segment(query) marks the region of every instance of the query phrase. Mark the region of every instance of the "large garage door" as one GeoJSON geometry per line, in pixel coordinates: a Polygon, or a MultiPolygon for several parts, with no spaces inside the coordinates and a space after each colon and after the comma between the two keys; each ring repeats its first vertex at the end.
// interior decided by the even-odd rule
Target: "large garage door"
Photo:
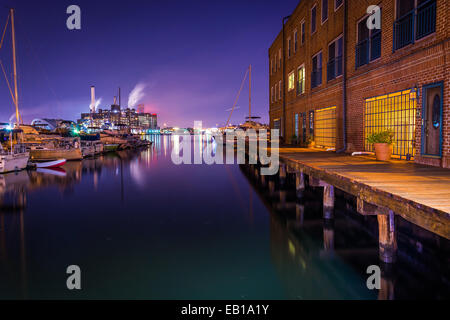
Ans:
{"type": "MultiPolygon", "coordinates": [[[[409,160],[413,158],[415,153],[414,143],[415,135],[416,107],[416,92],[411,89],[372,98],[365,100],[365,138],[372,133],[391,129],[394,133],[394,139],[393,154],[409,160]]],[[[373,146],[365,140],[365,147],[366,151],[373,151],[373,146]]]]}
{"type": "Polygon", "coordinates": [[[317,147],[330,148],[335,148],[336,140],[336,107],[331,107],[327,108],[319,109],[315,111],[314,122],[314,126],[315,128],[314,133],[314,137],[315,143],[317,147]]]}

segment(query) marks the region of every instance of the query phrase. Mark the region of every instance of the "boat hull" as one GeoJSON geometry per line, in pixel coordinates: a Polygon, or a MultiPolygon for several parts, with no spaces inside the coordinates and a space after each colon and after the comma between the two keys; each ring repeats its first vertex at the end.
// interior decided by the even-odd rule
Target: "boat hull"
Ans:
{"type": "Polygon", "coordinates": [[[46,149],[37,149],[31,150],[31,160],[36,161],[54,161],[60,159],[66,159],[67,161],[76,160],[81,160],[83,157],[81,149],[77,148],[78,149],[60,149],[56,150],[46,149]]]}
{"type": "Polygon", "coordinates": [[[25,153],[19,154],[15,154],[1,155],[0,158],[0,173],[4,173],[8,172],[19,171],[25,169],[27,166],[29,158],[29,153],[27,152],[25,153]]]}
{"type": "Polygon", "coordinates": [[[118,144],[105,144],[104,147],[104,152],[113,152],[118,150],[119,146],[118,144]]]}
{"type": "Polygon", "coordinates": [[[64,159],[60,159],[60,160],[45,162],[40,162],[36,163],[36,167],[39,168],[56,168],[62,166],[66,163],[66,160],[64,159]]]}

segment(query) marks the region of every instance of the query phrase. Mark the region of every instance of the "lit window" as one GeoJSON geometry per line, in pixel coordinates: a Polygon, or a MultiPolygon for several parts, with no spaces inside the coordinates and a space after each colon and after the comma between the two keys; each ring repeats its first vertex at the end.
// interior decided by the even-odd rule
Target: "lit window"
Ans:
{"type": "Polygon", "coordinates": [[[294,89],[295,87],[295,76],[294,72],[291,72],[288,76],[288,91],[290,91],[294,89]]]}
{"type": "Polygon", "coordinates": [[[306,67],[302,66],[298,69],[298,72],[297,94],[304,94],[305,92],[306,77],[305,76],[305,68],[306,67]]]}

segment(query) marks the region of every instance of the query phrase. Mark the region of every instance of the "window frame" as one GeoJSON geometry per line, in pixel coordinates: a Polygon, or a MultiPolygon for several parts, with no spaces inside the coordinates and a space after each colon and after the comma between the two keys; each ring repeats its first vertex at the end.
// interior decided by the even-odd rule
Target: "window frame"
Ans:
{"type": "Polygon", "coordinates": [[[321,25],[325,24],[328,21],[329,17],[329,0],[322,0],[321,3],[321,25]],[[323,10],[323,5],[325,1],[327,4],[326,18],[327,19],[323,20],[323,15],[324,11],[323,10]]]}
{"type": "Polygon", "coordinates": [[[321,49],[315,54],[311,57],[312,68],[311,72],[314,72],[314,64],[312,63],[315,57],[319,57],[317,56],[321,55],[321,60],[320,58],[321,66],[320,64],[321,74],[321,80],[320,84],[319,84],[314,87],[310,86],[313,88],[311,89],[316,88],[322,85],[323,83],[323,50],[321,49]]]}
{"type": "Polygon", "coordinates": [[[288,59],[291,58],[292,54],[292,41],[291,37],[288,37],[287,40],[287,53],[288,59]]]}
{"type": "MultiPolygon", "coordinates": [[[[359,66],[356,65],[357,60],[355,58],[355,70],[365,65],[367,65],[380,59],[381,59],[382,55],[380,51],[380,55],[378,58],[372,59],[371,54],[371,46],[372,48],[371,40],[374,30],[368,29],[369,34],[367,39],[369,44],[368,47],[369,56],[368,61],[367,63],[359,66]]],[[[359,24],[366,19],[371,15],[366,13],[363,17],[358,20],[357,19],[356,28],[356,34],[355,57],[356,55],[356,49],[360,42],[359,39],[359,24]]],[[[383,13],[381,4],[377,4],[380,8],[381,14],[381,21],[383,18],[383,13]]],[[[382,29],[378,30],[375,30],[381,32],[381,36],[382,34],[382,29]]]]}
{"type": "Polygon", "coordinates": [[[294,55],[298,50],[298,31],[296,28],[294,31],[294,55]]]}
{"type": "Polygon", "coordinates": [[[335,12],[340,9],[343,5],[345,0],[342,0],[340,5],[336,7],[337,1],[338,0],[334,0],[334,10],[335,12]]]}
{"type": "Polygon", "coordinates": [[[282,100],[282,96],[281,98],[282,92],[282,80],[279,80],[279,89],[278,87],[279,91],[278,89],[279,96],[278,96],[280,101],[282,100]]]}
{"type": "Polygon", "coordinates": [[[305,44],[306,40],[306,26],[305,19],[303,19],[300,24],[301,26],[301,40],[300,42],[302,47],[305,44]]]}
{"type": "Polygon", "coordinates": [[[304,62],[303,64],[298,67],[297,70],[297,95],[302,95],[306,93],[306,66],[304,62]],[[299,70],[302,69],[303,69],[303,77],[302,92],[299,92],[299,88],[298,86],[300,82],[300,79],[298,75],[299,75],[299,70]]]}
{"type": "Polygon", "coordinates": [[[288,73],[288,92],[290,92],[295,89],[295,73],[293,69],[292,71],[288,73]],[[292,83],[292,88],[291,85],[291,76],[293,76],[292,83]]]}
{"type": "Polygon", "coordinates": [[[310,31],[311,35],[314,35],[317,31],[317,3],[316,3],[311,7],[310,14],[311,12],[310,21],[310,31]],[[314,32],[312,29],[313,25],[313,17],[312,13],[315,8],[315,28],[314,32]]]}
{"type": "MultiPolygon", "coordinates": [[[[334,57],[336,62],[338,48],[337,44],[340,39],[342,39],[342,54],[341,56],[342,60],[344,57],[344,49],[343,38],[343,34],[340,34],[340,35],[330,42],[329,41],[328,47],[328,51],[327,68],[328,68],[329,58],[330,47],[334,42],[335,46],[335,55],[334,57]]],[[[342,71],[341,74],[336,76],[336,63],[335,66],[335,77],[329,80],[328,79],[328,70],[327,71],[327,81],[331,81],[338,78],[343,76],[343,60],[341,61],[342,65],[341,70],[342,71]]]]}

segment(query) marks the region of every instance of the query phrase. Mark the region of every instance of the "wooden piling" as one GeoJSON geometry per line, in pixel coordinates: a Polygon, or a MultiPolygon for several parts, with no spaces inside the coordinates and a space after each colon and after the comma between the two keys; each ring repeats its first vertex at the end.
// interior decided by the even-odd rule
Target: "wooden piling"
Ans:
{"type": "Polygon", "coordinates": [[[395,215],[392,210],[386,215],[377,215],[379,231],[379,252],[380,260],[386,263],[393,263],[396,259],[397,245],[395,227],[395,215]]]}

